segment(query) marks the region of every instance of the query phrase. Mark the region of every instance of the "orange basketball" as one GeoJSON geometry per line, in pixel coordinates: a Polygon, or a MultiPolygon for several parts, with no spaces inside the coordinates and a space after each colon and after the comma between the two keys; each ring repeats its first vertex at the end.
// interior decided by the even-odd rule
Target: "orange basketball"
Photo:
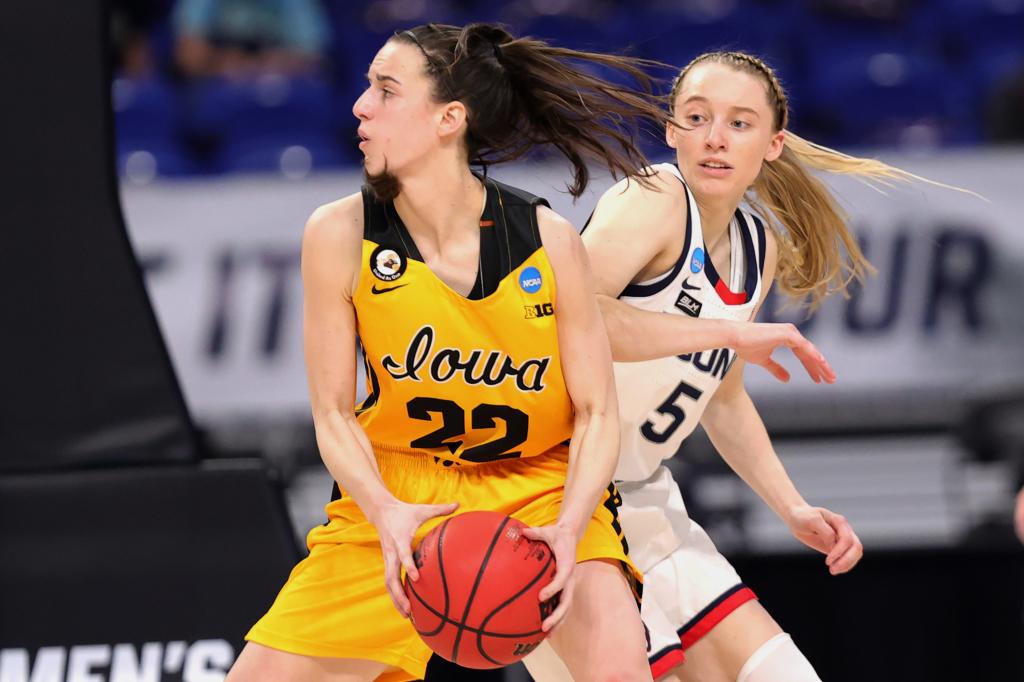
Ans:
{"type": "Polygon", "coordinates": [[[405,589],[411,604],[411,619],[418,633],[435,653],[461,666],[472,668],[496,668],[514,663],[532,651],[546,637],[541,628],[542,620],[557,607],[559,594],[542,603],[539,599],[539,591],[553,579],[556,569],[554,556],[546,543],[528,539],[522,533],[523,523],[496,512],[476,511],[453,516],[431,531],[415,550],[414,557],[420,579],[414,583],[406,576],[405,589]]]}

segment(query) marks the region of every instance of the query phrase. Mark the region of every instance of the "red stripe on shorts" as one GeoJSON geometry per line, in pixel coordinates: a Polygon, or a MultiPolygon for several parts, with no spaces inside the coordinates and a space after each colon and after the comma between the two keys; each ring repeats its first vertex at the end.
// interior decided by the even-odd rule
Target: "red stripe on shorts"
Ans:
{"type": "Polygon", "coordinates": [[[727,616],[744,603],[756,599],[754,592],[749,587],[743,587],[728,596],[689,627],[686,632],[681,635],[681,641],[684,651],[698,641],[710,631],[727,616]]]}

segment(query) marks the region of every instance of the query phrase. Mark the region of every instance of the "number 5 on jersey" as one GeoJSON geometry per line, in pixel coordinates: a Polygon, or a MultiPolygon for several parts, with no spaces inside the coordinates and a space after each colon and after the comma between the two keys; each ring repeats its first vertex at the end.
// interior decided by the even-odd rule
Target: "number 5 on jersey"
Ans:
{"type": "Polygon", "coordinates": [[[676,388],[657,409],[657,413],[673,418],[659,431],[656,424],[648,419],[640,428],[641,434],[649,441],[660,444],[666,442],[684,422],[686,418],[686,412],[677,402],[681,396],[685,395],[695,401],[699,400],[702,395],[703,391],[683,381],[676,388]]]}

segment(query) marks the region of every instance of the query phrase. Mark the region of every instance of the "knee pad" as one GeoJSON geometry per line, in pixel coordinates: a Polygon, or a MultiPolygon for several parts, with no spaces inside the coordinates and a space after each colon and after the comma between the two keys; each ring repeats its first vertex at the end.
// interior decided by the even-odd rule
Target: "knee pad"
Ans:
{"type": "Polygon", "coordinates": [[[765,643],[755,651],[742,667],[736,682],[821,682],[820,678],[806,658],[798,648],[787,633],[780,633],[765,643]]]}

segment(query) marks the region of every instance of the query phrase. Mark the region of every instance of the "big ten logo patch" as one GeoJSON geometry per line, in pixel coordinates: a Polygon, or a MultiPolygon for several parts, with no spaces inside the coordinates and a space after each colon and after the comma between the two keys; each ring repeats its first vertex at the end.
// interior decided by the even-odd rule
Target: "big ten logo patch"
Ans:
{"type": "Polygon", "coordinates": [[[548,303],[538,304],[528,306],[524,306],[525,315],[525,319],[535,319],[550,316],[554,314],[553,306],[549,301],[548,303]]]}

